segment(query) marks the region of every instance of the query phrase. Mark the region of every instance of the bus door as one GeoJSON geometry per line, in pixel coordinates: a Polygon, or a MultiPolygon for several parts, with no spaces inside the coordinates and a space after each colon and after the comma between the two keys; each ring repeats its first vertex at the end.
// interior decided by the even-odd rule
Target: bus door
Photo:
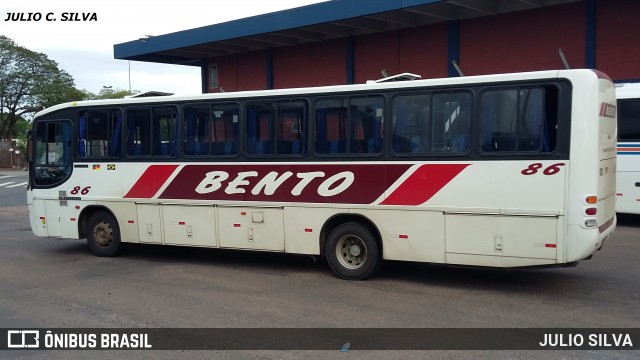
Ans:
{"type": "Polygon", "coordinates": [[[67,193],[58,186],[69,179],[72,171],[71,140],[72,133],[71,122],[64,120],[56,120],[48,121],[44,120],[36,123],[33,135],[33,157],[30,165],[32,189],[36,189],[32,204],[28,210],[34,212],[36,223],[31,225],[34,233],[40,236],[59,237],[63,236],[62,224],[67,203],[67,193]]]}

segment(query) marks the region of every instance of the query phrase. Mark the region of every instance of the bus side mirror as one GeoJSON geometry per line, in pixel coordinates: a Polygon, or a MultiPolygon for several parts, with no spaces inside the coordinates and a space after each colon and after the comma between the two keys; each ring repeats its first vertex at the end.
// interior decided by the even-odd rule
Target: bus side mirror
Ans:
{"type": "Polygon", "coordinates": [[[33,160],[33,145],[32,130],[28,130],[27,133],[27,158],[29,162],[32,162],[33,160]]]}

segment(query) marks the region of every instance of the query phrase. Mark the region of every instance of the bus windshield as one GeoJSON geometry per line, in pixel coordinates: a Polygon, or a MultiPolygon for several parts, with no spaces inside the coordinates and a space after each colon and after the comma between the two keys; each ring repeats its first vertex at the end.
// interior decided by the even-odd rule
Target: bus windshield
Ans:
{"type": "Polygon", "coordinates": [[[71,123],[67,121],[50,121],[38,123],[35,128],[34,137],[34,156],[35,184],[42,186],[50,186],[65,181],[71,173],[72,166],[71,157],[71,123]]]}

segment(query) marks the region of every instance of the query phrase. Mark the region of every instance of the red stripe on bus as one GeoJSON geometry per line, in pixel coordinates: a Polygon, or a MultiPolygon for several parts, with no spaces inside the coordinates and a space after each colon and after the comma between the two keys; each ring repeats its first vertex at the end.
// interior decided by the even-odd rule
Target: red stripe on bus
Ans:
{"type": "Polygon", "coordinates": [[[226,201],[250,201],[306,203],[370,204],[383,195],[387,189],[413,167],[409,164],[299,164],[292,163],[288,164],[255,164],[213,165],[191,164],[181,167],[174,178],[158,196],[159,199],[184,199],[226,201]]]}
{"type": "Polygon", "coordinates": [[[179,165],[150,165],[124,197],[127,198],[152,198],[171,175],[178,166],[179,165]]]}
{"type": "Polygon", "coordinates": [[[380,204],[384,205],[419,205],[424,203],[432,197],[470,164],[428,164],[421,166],[412,174],[380,204]]]}

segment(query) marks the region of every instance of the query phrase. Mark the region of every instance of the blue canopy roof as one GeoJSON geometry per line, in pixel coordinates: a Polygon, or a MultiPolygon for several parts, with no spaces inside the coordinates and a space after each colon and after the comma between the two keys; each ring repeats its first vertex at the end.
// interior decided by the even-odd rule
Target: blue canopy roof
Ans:
{"type": "Polygon", "coordinates": [[[267,49],[282,46],[293,46],[305,43],[393,30],[453,20],[476,17],[572,2],[580,0],[334,0],[297,8],[157,36],[141,38],[133,41],[114,45],[114,58],[119,59],[200,66],[202,59],[212,57],[267,49]]]}

